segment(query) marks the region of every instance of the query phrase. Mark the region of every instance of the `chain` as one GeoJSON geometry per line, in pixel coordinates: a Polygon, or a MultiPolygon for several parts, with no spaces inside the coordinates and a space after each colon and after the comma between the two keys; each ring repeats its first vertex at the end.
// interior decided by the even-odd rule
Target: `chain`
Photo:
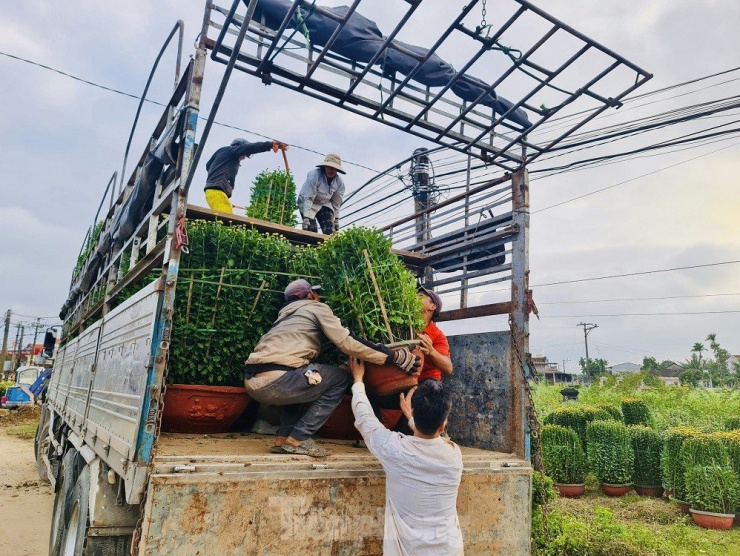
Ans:
{"type": "Polygon", "coordinates": [[[482,0],[482,18],[480,26],[480,29],[486,28],[487,24],[486,17],[487,12],[486,7],[486,0],[482,0]]]}
{"type": "MultiPolygon", "coordinates": [[[[526,398],[525,412],[527,421],[530,432],[530,446],[534,445],[535,449],[531,451],[531,458],[534,469],[544,475],[544,469],[540,436],[540,425],[533,397],[526,370],[528,358],[525,357],[519,345],[517,336],[514,331],[513,319],[509,318],[509,323],[513,349],[514,349],[517,363],[521,372],[526,398]]],[[[549,511],[547,501],[547,495],[545,489],[541,488],[540,493],[543,522],[543,528],[546,540],[550,542],[550,534],[548,524],[548,517],[549,511]]]]}
{"type": "MultiPolygon", "coordinates": [[[[155,434],[152,446],[151,460],[150,469],[156,456],[161,429],[162,417],[164,406],[164,400],[166,392],[166,372],[162,380],[162,385],[156,412],[155,427],[155,434]]],[[[138,556],[139,553],[138,546],[141,539],[143,520],[148,493],[148,485],[144,491],[140,505],[140,513],[134,530],[130,552],[130,556],[138,556]]],[[[160,356],[167,358],[168,352],[168,348],[160,348],[160,356]]],[[[163,338],[167,340],[167,346],[170,339],[168,333],[169,327],[166,326],[163,338]]],[[[164,371],[168,370],[166,366],[164,371]]]]}

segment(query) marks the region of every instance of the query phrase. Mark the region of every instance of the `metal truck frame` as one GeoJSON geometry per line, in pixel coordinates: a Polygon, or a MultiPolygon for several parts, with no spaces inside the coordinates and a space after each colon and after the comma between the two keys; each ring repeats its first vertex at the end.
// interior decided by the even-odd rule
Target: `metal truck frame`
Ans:
{"type": "MultiPolygon", "coordinates": [[[[337,56],[330,48],[362,0],[355,0],[343,16],[332,15],[338,27],[325,45],[308,45],[300,34],[289,36],[289,22],[303,2],[294,2],[277,30],[254,18],[258,3],[235,0],[228,10],[207,2],[196,56],[180,71],[183,25],[178,21],[159,55],[179,32],[178,58],[174,91],[128,181],[112,176],[98,211],[109,201],[102,228],[96,231],[97,214],[86,238],[84,263],[74,273],[62,314],[65,328],[35,442],[40,475],[50,480],[56,491],[49,554],[252,554],[379,554],[382,542],[383,472],[372,456],[344,452],[323,462],[266,455],[251,436],[238,443],[226,438],[199,439],[160,434],[176,288],[181,253],[186,246],[185,221],[192,218],[219,219],[310,244],[322,241],[323,235],[188,205],[188,190],[222,97],[234,69],[327,101],[462,153],[502,173],[477,186],[468,185],[465,192],[398,221],[385,229],[406,262],[432,286],[447,286],[460,293],[460,308],[443,313],[440,320],[453,320],[508,313],[510,331],[451,338],[459,393],[449,432],[465,449],[465,468],[458,506],[468,549],[474,553],[528,554],[531,471],[530,434],[536,434],[536,420],[528,390],[528,316],[532,306],[528,265],[529,189],[526,162],[554,148],[564,138],[650,78],[649,74],[523,0],[509,0],[515,9],[498,29],[472,31],[463,22],[478,1],[469,2],[410,74],[385,85],[383,73],[373,66],[384,52],[380,51],[366,65],[337,56]],[[486,91],[486,95],[520,69],[540,74],[529,91],[503,115],[474,102],[450,99],[447,86],[438,91],[408,82],[451,33],[462,33],[481,46],[460,74],[482,56],[491,54],[499,37],[527,16],[545,21],[550,28],[486,91]],[[537,108],[536,94],[554,85],[561,74],[590,50],[609,62],[553,109],[537,108]],[[527,139],[540,125],[562,109],[586,98],[591,108],[557,138],[540,146],[527,139]],[[220,88],[196,146],[202,82],[208,52],[214,61],[226,64],[220,88]],[[554,34],[563,32],[582,46],[556,69],[547,69],[532,59],[554,34]],[[483,306],[468,306],[468,293],[485,284],[511,281],[508,300],[483,306]],[[629,84],[608,97],[595,90],[601,80],[617,70],[630,72],[629,84]],[[505,205],[488,225],[471,224],[471,214],[488,209],[492,194],[505,193],[505,205]],[[507,121],[507,115],[522,107],[538,118],[527,127],[507,121]],[[366,87],[381,89],[386,98],[368,98],[366,87]],[[128,287],[148,283],[122,302],[128,287]],[[302,46],[307,53],[283,49],[288,44],[302,46]],[[494,247],[497,255],[481,257],[480,252],[494,247]],[[418,234],[420,218],[431,234],[418,234]],[[330,85],[321,73],[334,75],[330,85]],[[160,268],[157,279],[146,278],[160,268]]],[[[383,45],[385,50],[422,2],[408,1],[408,10],[383,45]]]]}

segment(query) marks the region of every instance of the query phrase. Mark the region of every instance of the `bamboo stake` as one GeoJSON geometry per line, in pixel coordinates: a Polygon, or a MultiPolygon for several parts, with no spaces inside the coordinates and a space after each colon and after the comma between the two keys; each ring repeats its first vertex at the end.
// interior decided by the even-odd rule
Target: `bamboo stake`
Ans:
{"type": "Polygon", "coordinates": [[[363,254],[365,258],[374,287],[376,295],[378,299],[381,311],[384,321],[391,343],[395,342],[387,315],[384,303],[380,292],[369,256],[367,249],[363,249],[363,254]]]}
{"type": "MultiPolygon", "coordinates": [[[[210,329],[214,329],[216,318],[220,294],[223,283],[224,275],[226,268],[222,267],[219,281],[216,296],[212,317],[210,329]]],[[[210,348],[212,337],[209,337],[209,339],[205,355],[208,356],[210,348]]]]}
{"type": "Polygon", "coordinates": [[[268,220],[270,200],[271,198],[271,192],[273,184],[272,180],[270,180],[268,191],[267,202],[266,200],[265,216],[265,220],[268,220]]]}
{"type": "Polygon", "coordinates": [[[264,279],[262,282],[259,288],[252,307],[250,313],[250,317],[254,312],[255,310],[260,297],[267,283],[264,279]]]}
{"type": "MultiPolygon", "coordinates": [[[[344,275],[347,286],[347,291],[351,300],[354,304],[355,299],[353,294],[351,290],[349,278],[347,271],[346,265],[342,262],[343,268],[344,266],[345,271],[344,275]]],[[[358,324],[361,332],[364,337],[365,335],[364,328],[361,317],[358,312],[358,324]]]]}
{"type": "Polygon", "coordinates": [[[191,275],[189,288],[188,293],[187,305],[186,309],[185,324],[189,324],[193,289],[194,285],[194,275],[191,275]]]}
{"type": "MultiPolygon", "coordinates": [[[[290,177],[288,174],[284,182],[283,199],[281,210],[280,225],[284,224],[284,217],[285,207],[287,203],[287,190],[288,184],[290,177]]],[[[287,158],[286,160],[286,167],[287,165],[287,158]]],[[[284,150],[282,154],[285,154],[284,150]]]]}

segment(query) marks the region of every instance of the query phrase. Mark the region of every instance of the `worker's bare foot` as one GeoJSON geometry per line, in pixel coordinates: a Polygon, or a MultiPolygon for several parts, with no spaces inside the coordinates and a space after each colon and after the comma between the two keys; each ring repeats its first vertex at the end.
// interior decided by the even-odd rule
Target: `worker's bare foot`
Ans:
{"type": "Polygon", "coordinates": [[[282,452],[285,453],[300,455],[305,455],[318,458],[327,457],[330,455],[329,451],[318,446],[313,439],[310,438],[304,441],[298,441],[289,436],[281,448],[282,452]]]}
{"type": "Polygon", "coordinates": [[[283,437],[279,436],[277,437],[276,437],[274,445],[271,447],[270,452],[273,453],[284,453],[283,449],[282,448],[285,443],[287,439],[287,437],[283,437]]]}

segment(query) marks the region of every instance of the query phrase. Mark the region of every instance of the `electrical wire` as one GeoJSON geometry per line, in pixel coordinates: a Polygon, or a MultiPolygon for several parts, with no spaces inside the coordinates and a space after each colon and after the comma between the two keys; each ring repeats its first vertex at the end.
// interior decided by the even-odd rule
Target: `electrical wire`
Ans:
{"type": "MultiPolygon", "coordinates": [[[[84,79],[41,63],[35,62],[19,56],[0,51],[0,55],[44,69],[100,89],[118,94],[138,100],[140,100],[140,95],[133,94],[84,79]]],[[[263,138],[273,140],[271,137],[245,128],[213,120],[213,124],[226,128],[240,131],[263,138]]],[[[376,173],[380,173],[380,171],[365,165],[345,159],[343,159],[343,163],[362,168],[376,173]]],[[[293,148],[301,150],[322,156],[326,156],[326,154],[307,147],[294,144],[289,144],[293,148]]],[[[168,105],[149,99],[144,99],[144,102],[161,107],[165,107],[168,105]]],[[[198,120],[207,121],[207,118],[199,115],[198,120]]]]}
{"type": "Polygon", "coordinates": [[[709,311],[687,312],[665,312],[643,313],[624,313],[602,314],[569,315],[549,315],[539,314],[540,318],[573,318],[610,317],[633,316],[662,316],[685,315],[725,314],[731,314],[740,313],[740,310],[723,310],[719,311],[709,311]]]}

